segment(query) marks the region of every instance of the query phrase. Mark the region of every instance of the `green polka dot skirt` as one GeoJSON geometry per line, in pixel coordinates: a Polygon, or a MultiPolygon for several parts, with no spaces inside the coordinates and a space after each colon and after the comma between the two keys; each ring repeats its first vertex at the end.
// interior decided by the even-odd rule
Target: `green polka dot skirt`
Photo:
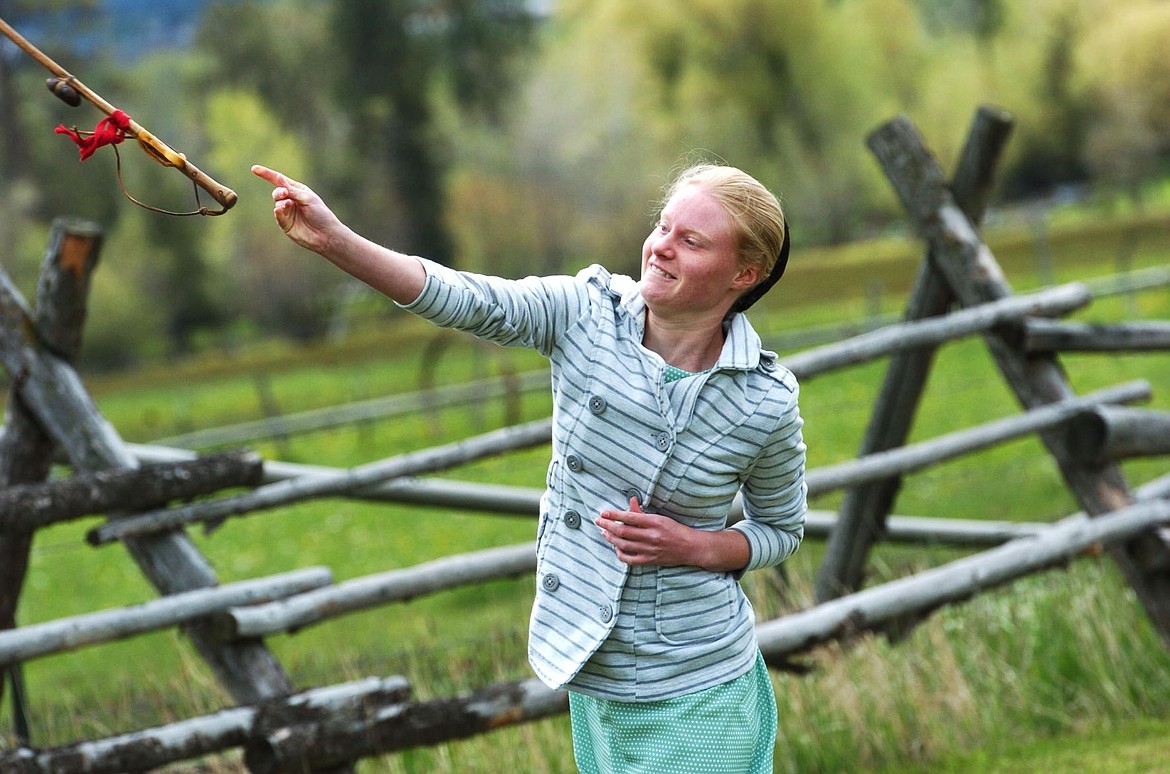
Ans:
{"type": "Polygon", "coordinates": [[[653,702],[622,702],[595,698],[569,692],[574,751],[577,765],[582,774],[771,774],[777,726],[777,713],[774,693],[762,655],[758,657],[754,669],[743,676],[723,684],[685,696],[653,702]]]}

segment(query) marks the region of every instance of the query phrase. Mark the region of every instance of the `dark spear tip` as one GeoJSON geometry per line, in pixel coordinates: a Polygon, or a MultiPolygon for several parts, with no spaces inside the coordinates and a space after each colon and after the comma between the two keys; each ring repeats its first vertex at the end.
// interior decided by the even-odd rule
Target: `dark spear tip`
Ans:
{"type": "Polygon", "coordinates": [[[46,86],[51,92],[63,101],[73,107],[78,107],[81,103],[81,95],[69,83],[62,79],[57,77],[50,77],[46,79],[46,86]]]}

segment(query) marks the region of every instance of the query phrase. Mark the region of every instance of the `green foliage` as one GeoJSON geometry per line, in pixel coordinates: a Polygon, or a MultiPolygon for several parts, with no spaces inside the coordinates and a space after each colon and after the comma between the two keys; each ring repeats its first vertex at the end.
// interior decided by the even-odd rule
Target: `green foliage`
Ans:
{"type": "Polygon", "coordinates": [[[229,217],[219,217],[209,224],[200,224],[205,231],[210,277],[214,284],[214,296],[227,304],[233,319],[251,324],[256,330],[286,336],[302,341],[320,337],[328,324],[333,300],[343,275],[333,267],[284,240],[274,240],[271,203],[267,185],[251,176],[248,171],[253,163],[261,163],[301,179],[306,178],[310,164],[304,142],[276,117],[255,92],[244,90],[221,90],[210,96],[206,107],[210,126],[231,127],[231,141],[217,143],[207,157],[216,168],[233,171],[239,182],[241,200],[229,217]]]}
{"type": "Polygon", "coordinates": [[[122,368],[138,365],[139,359],[161,356],[168,351],[169,345],[163,332],[166,328],[165,309],[163,305],[141,303],[141,293],[151,282],[153,253],[142,248],[147,241],[145,220],[149,217],[146,213],[128,212],[118,222],[117,227],[104,240],[100,265],[93,275],[81,357],[83,363],[99,363],[106,367],[116,366],[122,368]]]}
{"type": "Polygon", "coordinates": [[[1147,175],[1149,167],[1165,153],[1170,132],[1170,56],[1164,43],[1170,31],[1170,9],[1161,3],[1146,2],[1133,4],[1096,25],[1078,49],[1078,83],[1093,110],[1088,122],[1086,142],[1082,150],[1086,164],[1105,180],[1133,188],[1147,175]]]}
{"type": "MultiPolygon", "coordinates": [[[[443,140],[436,135],[433,89],[444,78],[456,103],[496,118],[501,100],[508,89],[506,60],[525,43],[527,22],[523,3],[435,2],[431,3],[348,0],[333,6],[333,26],[340,68],[338,87],[340,106],[349,113],[355,126],[354,139],[358,149],[386,173],[391,187],[397,194],[396,209],[401,210],[396,241],[402,248],[448,264],[453,259],[450,236],[444,224],[445,197],[443,140]]],[[[384,212],[360,206],[361,224],[379,239],[384,212]]]]}
{"type": "Polygon", "coordinates": [[[1006,13],[1003,0],[916,0],[926,26],[937,33],[959,32],[969,34],[982,39],[992,38],[1003,26],[1006,13]]]}
{"type": "MultiPolygon", "coordinates": [[[[139,284],[121,295],[166,298],[143,337],[105,337],[101,352],[110,364],[273,333],[306,340],[334,327],[349,294],[327,271],[284,245],[265,214],[266,198],[246,173],[253,160],[294,169],[315,186],[347,221],[375,240],[473,268],[515,276],[576,270],[593,261],[632,273],[659,194],[672,169],[698,157],[726,160],[756,174],[782,196],[801,248],[874,234],[903,216],[864,144],[866,131],[898,112],[910,116],[947,169],[953,164],[976,106],[988,102],[1013,112],[1017,124],[1000,179],[1005,197],[1044,195],[1060,182],[1099,183],[1125,192],[1117,207],[1147,206],[1167,148],[1165,8],[1152,0],[1039,0],[1030,3],[900,0],[697,0],[693,2],[561,2],[550,17],[534,21],[518,2],[326,3],[303,0],[210,3],[194,47],[115,61],[105,51],[75,55],[67,28],[43,41],[88,83],[242,194],[239,206],[221,220],[188,224],[142,222],[122,229],[120,220],[139,216],[114,190],[111,152],[80,165],[67,141],[50,132],[57,122],[91,127],[99,116],[89,105],[72,111],[46,94],[38,66],[22,58],[0,62],[0,86],[7,108],[1,121],[0,193],[9,217],[0,229],[6,267],[21,273],[39,256],[38,238],[54,215],[81,216],[145,242],[120,248],[144,256],[117,273],[139,284]]],[[[186,210],[191,190],[182,176],[157,169],[126,144],[124,175],[131,191],[153,203],[186,210]]]]}
{"type": "Polygon", "coordinates": [[[659,53],[659,82],[650,87],[660,97],[658,111],[684,118],[671,124],[680,147],[701,147],[746,168],[760,171],[761,179],[790,203],[790,220],[801,225],[812,241],[841,241],[855,225],[867,185],[876,182],[868,166],[862,171],[859,140],[833,128],[875,125],[884,111],[882,92],[869,87],[877,57],[868,28],[859,26],[844,7],[749,1],[705,4],[689,15],[665,8],[662,17],[687,26],[660,33],[647,24],[642,45],[659,53]],[[849,58],[838,55],[841,49],[854,52],[849,58]]]}
{"type": "MultiPolygon", "coordinates": [[[[209,68],[200,85],[200,92],[211,92],[222,89],[252,93],[286,126],[311,146],[324,146],[327,150],[337,139],[340,121],[335,115],[336,107],[331,97],[333,84],[337,78],[336,45],[329,37],[328,16],[319,0],[247,0],[243,2],[211,3],[196,36],[196,49],[209,57],[209,68]]],[[[222,130],[229,126],[212,122],[222,130]]]]}

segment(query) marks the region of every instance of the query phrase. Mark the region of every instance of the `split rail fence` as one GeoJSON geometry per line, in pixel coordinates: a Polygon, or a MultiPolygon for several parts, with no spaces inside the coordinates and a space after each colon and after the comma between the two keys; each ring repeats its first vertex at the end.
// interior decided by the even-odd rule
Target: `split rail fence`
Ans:
{"type": "MultiPolygon", "coordinates": [[[[479,458],[549,443],[549,420],[520,425],[345,470],[264,460],[249,451],[198,455],[172,446],[127,444],[103,418],[70,364],[78,349],[89,283],[102,238],[92,225],[61,220],[53,228],[33,311],[0,271],[0,357],[13,383],[0,448],[0,663],[15,677],[21,662],[167,627],[180,627],[237,705],[175,723],[57,747],[0,750],[0,772],[117,772],[145,770],[241,748],[250,771],[351,771],[358,759],[483,733],[567,711],[567,697],[532,678],[486,686],[468,694],[415,702],[405,676],[373,677],[337,685],[297,689],[263,639],[350,613],[466,584],[535,572],[533,543],[463,554],[334,584],[328,568],[306,568],[271,577],[222,585],[184,530],[194,524],[212,525],[313,498],[344,497],[536,516],[539,490],[418,477],[479,458]],[[109,515],[87,538],[94,546],[120,541],[161,596],[151,602],[17,628],[15,614],[35,530],[89,514],[109,515]],[[50,466],[63,458],[73,476],[47,482],[50,466]],[[166,504],[219,493],[216,497],[171,507],[166,504]]],[[[844,492],[838,513],[810,512],[807,533],[827,540],[827,554],[816,576],[814,607],[757,625],[761,649],[776,669],[823,643],[873,631],[897,638],[939,608],[1105,546],[1163,640],[1170,647],[1170,474],[1131,490],[1118,464],[1125,458],[1170,454],[1170,413],[1132,408],[1152,394],[1146,381],[1126,383],[1086,395],[1074,395],[1058,360],[1062,351],[1170,351],[1170,321],[1087,326],[1058,319],[1090,303],[1095,294],[1084,283],[1061,286],[1015,295],[978,231],[1012,119],[998,110],[978,110],[953,178],[948,181],[910,122],[898,117],[875,130],[867,140],[927,247],[903,321],[785,358],[801,380],[884,357],[889,364],[857,459],[806,472],[810,496],[844,492]],[[1083,511],[1054,523],[1013,523],[893,516],[890,511],[905,475],[1025,435],[1038,435],[1083,511]],[[1022,413],[910,445],[906,442],[936,350],[948,341],[982,336],[1022,413]],[[868,554],[878,540],[952,543],[984,550],[918,574],[863,589],[868,554]]],[[[395,402],[356,412],[401,410],[395,402]]]]}

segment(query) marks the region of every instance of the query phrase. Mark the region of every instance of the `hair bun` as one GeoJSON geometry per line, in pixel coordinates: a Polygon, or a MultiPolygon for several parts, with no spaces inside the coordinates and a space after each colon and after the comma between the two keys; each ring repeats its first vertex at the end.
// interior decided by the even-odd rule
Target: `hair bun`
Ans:
{"type": "Polygon", "coordinates": [[[777,260],[767,278],[740,296],[729,310],[729,314],[744,312],[764,295],[777,283],[784,273],[788,260],[790,248],[790,226],[785,218],[784,229],[784,237],[777,260]]]}

